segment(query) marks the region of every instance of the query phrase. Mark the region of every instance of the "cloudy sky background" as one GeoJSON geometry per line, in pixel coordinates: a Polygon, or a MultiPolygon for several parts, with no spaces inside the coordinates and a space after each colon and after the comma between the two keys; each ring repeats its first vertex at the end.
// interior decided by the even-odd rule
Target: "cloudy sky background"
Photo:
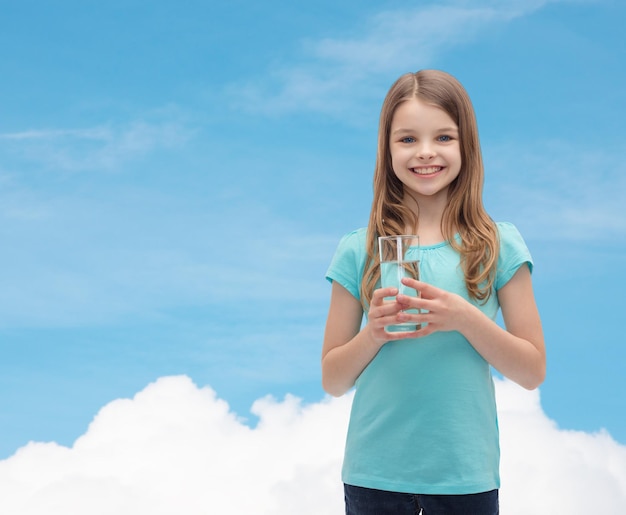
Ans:
{"type": "Polygon", "coordinates": [[[548,377],[539,392],[526,392],[498,380],[503,439],[503,505],[509,514],[532,491],[533,513],[579,513],[594,496],[607,503],[602,513],[615,513],[626,504],[626,349],[623,332],[626,238],[626,165],[623,161],[626,76],[625,7],[619,0],[424,2],[321,2],[218,3],[128,0],[39,2],[1,1],[0,124],[0,511],[14,514],[54,513],[244,513],[252,501],[259,514],[294,514],[296,499],[307,499],[306,513],[341,513],[341,491],[338,477],[349,399],[326,400],[319,384],[319,354],[330,289],[323,276],[341,234],[367,223],[379,108],[386,90],[399,74],[423,68],[441,68],[457,76],[468,90],[476,108],[486,166],[486,204],[494,219],[516,223],[535,257],[534,281],[548,346],[548,377]],[[236,505],[224,506],[236,480],[254,495],[236,497],[236,505]]]}

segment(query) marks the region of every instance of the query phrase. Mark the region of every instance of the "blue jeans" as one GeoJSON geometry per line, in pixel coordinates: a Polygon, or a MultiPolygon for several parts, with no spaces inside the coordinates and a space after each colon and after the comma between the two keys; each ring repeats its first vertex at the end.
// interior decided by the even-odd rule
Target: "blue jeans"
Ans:
{"type": "Polygon", "coordinates": [[[354,486],[345,484],[344,487],[346,515],[416,515],[420,514],[425,515],[499,515],[498,490],[475,494],[459,495],[431,495],[390,492],[354,486]]]}

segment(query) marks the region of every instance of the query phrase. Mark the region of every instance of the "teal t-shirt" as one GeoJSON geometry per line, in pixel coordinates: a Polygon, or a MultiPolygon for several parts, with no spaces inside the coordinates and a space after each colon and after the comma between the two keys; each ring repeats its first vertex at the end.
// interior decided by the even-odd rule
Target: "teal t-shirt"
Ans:
{"type": "MultiPolygon", "coordinates": [[[[459,332],[438,332],[425,337],[386,343],[357,379],[348,432],[341,480],[348,484],[389,491],[423,494],[468,494],[488,491],[499,488],[499,439],[494,386],[489,365],[459,332]]],[[[420,247],[420,274],[423,281],[462,296],[479,307],[486,315],[495,320],[499,307],[497,295],[492,295],[484,305],[470,300],[460,265],[460,256],[447,241],[436,245],[420,247]]],[[[359,229],[343,236],[326,275],[328,280],[338,282],[356,298],[360,300],[360,286],[366,259],[366,229],[359,229]]],[[[532,258],[518,230],[511,223],[498,223],[500,248],[495,285],[496,291],[507,283],[519,268],[526,262],[532,271],[532,258]]]]}

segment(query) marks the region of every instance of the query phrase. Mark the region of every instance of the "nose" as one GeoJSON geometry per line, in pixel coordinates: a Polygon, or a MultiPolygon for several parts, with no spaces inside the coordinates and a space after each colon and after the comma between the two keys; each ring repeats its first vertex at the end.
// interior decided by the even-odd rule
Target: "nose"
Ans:
{"type": "Polygon", "coordinates": [[[432,159],[435,155],[435,149],[428,143],[424,142],[417,146],[416,152],[416,156],[421,160],[427,160],[432,159]]]}

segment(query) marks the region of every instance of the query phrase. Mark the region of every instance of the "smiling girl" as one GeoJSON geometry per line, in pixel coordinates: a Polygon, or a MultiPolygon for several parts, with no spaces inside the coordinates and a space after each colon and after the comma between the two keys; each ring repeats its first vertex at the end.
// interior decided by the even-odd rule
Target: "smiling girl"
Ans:
{"type": "Polygon", "coordinates": [[[527,389],[535,389],[544,379],[546,366],[543,333],[531,283],[532,258],[521,236],[513,224],[492,222],[482,203],[483,168],[474,110],[466,91],[456,79],[442,71],[424,70],[399,77],[386,96],[381,111],[373,201],[368,227],[351,232],[342,238],[326,276],[333,284],[322,353],[322,382],[326,391],[338,397],[356,386],[347,438],[342,475],[347,515],[459,514],[488,515],[498,514],[499,464],[499,442],[494,387],[490,366],[527,389]],[[418,298],[399,294],[396,288],[380,288],[380,262],[376,251],[378,236],[417,234],[420,240],[420,280],[403,278],[405,285],[420,292],[418,298]],[[384,327],[403,322],[415,322],[419,329],[409,332],[387,332],[384,327]],[[506,330],[494,321],[500,308],[506,330]]]}

